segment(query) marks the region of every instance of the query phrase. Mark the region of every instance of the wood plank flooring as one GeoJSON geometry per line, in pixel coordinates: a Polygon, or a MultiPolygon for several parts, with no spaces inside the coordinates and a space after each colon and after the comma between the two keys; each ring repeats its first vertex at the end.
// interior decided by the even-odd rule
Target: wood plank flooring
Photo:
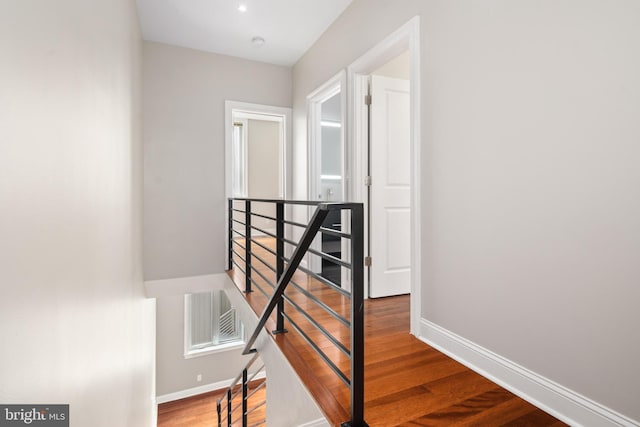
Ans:
{"type": "MultiPolygon", "coordinates": [[[[371,427],[410,426],[547,426],[559,427],[565,424],[427,345],[409,334],[409,295],[365,301],[365,419],[371,427]]],[[[349,419],[349,390],[333,371],[321,360],[289,323],[285,322],[288,333],[274,336],[276,342],[296,370],[332,425],[337,425],[349,419]]],[[[327,329],[342,344],[349,348],[349,332],[347,328],[290,286],[286,295],[327,329]]],[[[297,272],[293,280],[301,288],[314,294],[335,312],[349,319],[350,300],[303,273],[297,272]]],[[[288,303],[285,310],[299,326],[344,373],[349,377],[349,359],[340,351],[288,303]]],[[[267,300],[258,290],[245,296],[250,304],[259,316],[267,300]]],[[[274,284],[276,275],[256,258],[252,258],[253,265],[274,284]]],[[[240,288],[244,290],[244,275],[235,267],[229,274],[240,288]]],[[[254,253],[272,265],[274,256],[253,244],[254,253]]],[[[261,276],[253,274],[254,281],[269,294],[272,289],[261,276]]],[[[267,247],[274,248],[273,238],[256,238],[267,247]]],[[[274,315],[266,327],[270,331],[275,328],[274,315]]],[[[237,252],[244,256],[242,249],[235,245],[237,252]]]]}
{"type": "MultiPolygon", "coordinates": [[[[212,427],[218,425],[216,402],[226,393],[226,389],[224,389],[158,405],[158,427],[212,427]]],[[[264,380],[251,381],[249,389],[257,391],[249,399],[248,408],[250,409],[258,405],[266,399],[266,388],[262,385],[264,380]]],[[[263,405],[248,415],[248,424],[252,426],[265,425],[262,421],[266,418],[266,406],[263,405]]],[[[242,400],[241,392],[233,397],[232,408],[241,405],[242,400]]],[[[233,412],[234,416],[234,426],[241,426],[239,419],[241,407],[233,412]]],[[[225,418],[227,413],[223,411],[225,418]]]]}

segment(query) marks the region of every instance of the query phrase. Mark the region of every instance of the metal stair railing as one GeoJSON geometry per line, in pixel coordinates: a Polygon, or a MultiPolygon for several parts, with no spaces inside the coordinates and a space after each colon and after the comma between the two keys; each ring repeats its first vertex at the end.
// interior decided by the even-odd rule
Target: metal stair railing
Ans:
{"type": "MultiPolygon", "coordinates": [[[[263,365],[250,373],[251,368],[258,358],[258,354],[256,352],[249,362],[242,371],[235,379],[225,393],[217,402],[217,423],[218,427],[229,427],[236,425],[240,422],[243,427],[249,426],[248,422],[250,414],[262,407],[266,405],[266,399],[262,399],[257,402],[250,402],[256,393],[266,387],[266,379],[251,389],[251,385],[255,384],[256,376],[265,369],[263,365]]],[[[266,425],[266,417],[256,420],[252,420],[251,426],[255,426],[266,425]]]]}
{"type": "Polygon", "coordinates": [[[256,340],[274,311],[276,312],[276,325],[275,334],[286,332],[285,319],[293,328],[350,390],[350,420],[345,421],[341,426],[360,427],[367,425],[364,419],[364,218],[362,203],[329,203],[306,201],[234,198],[228,200],[228,267],[231,271],[235,266],[244,276],[244,292],[249,293],[257,288],[268,300],[255,329],[246,344],[242,354],[251,354],[256,340]],[[348,319],[292,279],[298,269],[329,289],[350,300],[350,311],[348,319]],[[319,257],[325,262],[350,270],[351,284],[350,291],[326,277],[300,265],[307,253],[319,257]],[[349,343],[344,343],[333,335],[300,306],[298,298],[306,298],[344,326],[350,329],[349,343]],[[349,370],[346,374],[313,339],[290,313],[291,309],[299,315],[349,359],[349,370]],[[347,239],[349,243],[348,258],[335,256],[312,248],[312,242],[320,233],[340,240],[347,239]],[[285,219],[285,208],[293,205],[316,207],[307,225],[285,219]],[[349,217],[348,226],[340,229],[323,224],[329,213],[336,212],[344,218],[349,217]],[[254,225],[256,217],[276,223],[276,233],[254,225]],[[304,229],[302,236],[297,243],[285,234],[285,227],[304,229]],[[275,250],[251,235],[253,230],[275,241],[275,250]],[[275,207],[275,217],[264,214],[265,209],[256,209],[257,205],[275,207]],[[266,256],[257,255],[256,250],[264,252],[275,258],[275,266],[265,260],[266,256]],[[294,250],[289,258],[285,252],[285,244],[294,250]],[[275,276],[275,280],[268,278],[264,267],[275,276]],[[296,299],[291,296],[286,289],[296,290],[296,299]],[[349,215],[341,215],[345,210],[349,215]]]}

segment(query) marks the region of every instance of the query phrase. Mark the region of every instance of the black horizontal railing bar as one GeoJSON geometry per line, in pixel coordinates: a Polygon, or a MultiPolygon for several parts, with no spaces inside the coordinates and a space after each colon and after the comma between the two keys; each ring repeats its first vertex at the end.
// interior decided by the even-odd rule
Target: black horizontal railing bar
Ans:
{"type": "MultiPolygon", "coordinates": [[[[341,259],[332,256],[323,252],[318,251],[314,249],[308,248],[307,252],[314,254],[335,264],[337,264],[350,269],[352,268],[351,264],[341,260],[341,259]]],[[[297,243],[283,237],[284,242],[297,247],[297,243]]],[[[271,237],[276,237],[275,235],[271,237]]]]}
{"type": "Polygon", "coordinates": [[[335,236],[348,239],[352,239],[350,234],[335,230],[324,227],[321,227],[320,232],[321,233],[335,236]]]}
{"type": "Polygon", "coordinates": [[[284,297],[288,303],[292,305],[303,317],[317,329],[330,341],[340,350],[348,357],[350,357],[350,351],[338,340],[329,332],[323,327],[312,317],[293,300],[285,294],[284,297]]]}
{"type": "Polygon", "coordinates": [[[242,249],[246,251],[246,247],[239,243],[239,241],[235,240],[234,239],[233,243],[240,247],[242,249]]]}
{"type": "Polygon", "coordinates": [[[336,312],[330,307],[323,302],[314,295],[299,285],[292,280],[291,283],[294,288],[300,292],[333,317],[349,329],[351,323],[345,318],[336,312]]]}
{"type": "MultiPolygon", "coordinates": [[[[235,249],[232,249],[232,253],[236,255],[239,258],[246,264],[247,261],[246,261],[245,257],[244,257],[238,253],[235,249]]],[[[254,255],[253,255],[254,257],[256,256],[254,255]]]]}
{"type": "Polygon", "coordinates": [[[246,211],[241,209],[233,208],[232,207],[231,211],[240,213],[244,213],[242,214],[246,213],[246,211]]]}
{"type": "Polygon", "coordinates": [[[285,243],[286,243],[294,247],[294,248],[298,246],[298,243],[293,241],[286,238],[282,238],[281,240],[285,243]]]}
{"type": "Polygon", "coordinates": [[[347,298],[351,298],[351,294],[346,290],[338,286],[338,285],[323,277],[302,266],[299,266],[298,269],[303,272],[307,274],[317,280],[323,284],[340,293],[347,298]]]}
{"type": "Polygon", "coordinates": [[[303,228],[306,228],[306,225],[301,223],[296,222],[289,220],[283,220],[283,223],[286,224],[295,226],[303,228]]]}
{"type": "MultiPolygon", "coordinates": [[[[261,262],[263,264],[273,272],[275,273],[276,271],[276,269],[272,266],[260,256],[253,253],[252,256],[252,258],[254,258],[261,262]]],[[[252,270],[255,271],[256,271],[254,267],[252,265],[252,270]]]]}
{"type": "Polygon", "coordinates": [[[231,220],[234,222],[244,226],[246,225],[246,223],[236,219],[232,218],[231,220]]]}
{"type": "Polygon", "coordinates": [[[350,381],[347,377],[333,362],[317,345],[295,322],[287,313],[283,312],[283,316],[289,321],[294,328],[321,358],[347,386],[350,386],[350,381]]]}
{"type": "Polygon", "coordinates": [[[276,235],[272,233],[255,226],[251,225],[251,229],[258,231],[264,234],[277,239],[277,237],[276,235]]]}
{"type": "MultiPolygon", "coordinates": [[[[340,259],[325,253],[310,248],[306,251],[318,256],[336,264],[338,264],[346,268],[351,268],[351,264],[340,259]]],[[[286,238],[283,238],[282,241],[289,244],[293,246],[299,245],[295,242],[286,238]]]]}
{"type": "Polygon", "coordinates": [[[251,241],[264,249],[270,253],[275,256],[277,256],[277,253],[273,250],[272,249],[267,247],[267,246],[252,238],[251,241]]]}
{"type": "Polygon", "coordinates": [[[270,216],[265,215],[252,212],[250,213],[252,216],[256,216],[259,217],[273,221],[277,221],[277,219],[270,216]]]}
{"type": "Polygon", "coordinates": [[[297,267],[300,263],[327,215],[327,210],[316,209],[308,226],[305,230],[298,246],[294,252],[290,262],[283,274],[278,280],[278,284],[272,296],[267,305],[264,309],[259,321],[242,354],[250,354],[252,347],[274,309],[278,304],[283,294],[286,287],[293,276],[297,267]]]}
{"type": "MultiPolygon", "coordinates": [[[[276,285],[261,272],[252,267],[252,270],[258,274],[266,283],[271,289],[275,289],[275,287],[276,285]]],[[[270,296],[267,296],[267,298],[270,298],[270,296]]],[[[255,283],[255,282],[256,281],[252,282],[255,283]]]]}
{"type": "Polygon", "coordinates": [[[246,201],[264,203],[282,203],[291,205],[295,205],[316,206],[324,203],[320,201],[296,200],[274,199],[247,198],[231,198],[231,200],[238,201],[246,201]]]}
{"type": "Polygon", "coordinates": [[[231,198],[228,200],[237,201],[245,201],[261,203],[270,203],[275,204],[280,203],[288,205],[316,206],[321,210],[331,210],[354,209],[362,206],[362,203],[354,202],[332,202],[320,201],[300,200],[278,199],[245,198],[231,198]]]}
{"type": "Polygon", "coordinates": [[[234,233],[235,233],[244,238],[246,238],[246,236],[239,231],[238,231],[234,229],[230,230],[234,233]]]}
{"type": "Polygon", "coordinates": [[[351,264],[338,258],[320,251],[315,250],[310,248],[308,252],[318,256],[328,261],[341,266],[347,268],[351,269],[351,264]]]}
{"type": "Polygon", "coordinates": [[[264,274],[258,270],[253,267],[252,266],[253,271],[254,271],[273,289],[275,289],[275,285],[276,286],[271,280],[264,276],[264,274]]]}

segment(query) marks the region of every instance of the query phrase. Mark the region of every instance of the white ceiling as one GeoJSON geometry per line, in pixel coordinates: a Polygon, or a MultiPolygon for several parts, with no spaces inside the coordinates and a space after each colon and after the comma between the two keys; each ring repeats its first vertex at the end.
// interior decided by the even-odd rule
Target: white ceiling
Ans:
{"type": "Polygon", "coordinates": [[[353,0],[136,0],[144,39],[158,42],[287,66],[293,65],[353,0]],[[264,38],[266,42],[262,47],[254,46],[251,41],[256,36],[264,38]],[[247,11],[243,13],[238,10],[240,4],[247,6],[247,11]]]}

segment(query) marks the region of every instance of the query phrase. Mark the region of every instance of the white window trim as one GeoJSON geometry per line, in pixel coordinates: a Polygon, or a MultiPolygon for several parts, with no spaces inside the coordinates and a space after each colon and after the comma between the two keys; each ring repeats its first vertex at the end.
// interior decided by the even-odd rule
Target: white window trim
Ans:
{"type": "MultiPolygon", "coordinates": [[[[183,355],[185,359],[189,359],[197,357],[205,356],[217,353],[231,351],[239,349],[246,345],[246,331],[241,321],[242,339],[237,341],[227,342],[220,344],[213,344],[202,348],[192,349],[190,340],[191,334],[191,325],[190,312],[189,295],[197,292],[184,293],[184,351],[183,355]]],[[[212,291],[204,291],[212,293],[213,306],[213,318],[218,318],[217,302],[215,299],[215,292],[225,292],[223,291],[210,290],[212,291]]]]}

